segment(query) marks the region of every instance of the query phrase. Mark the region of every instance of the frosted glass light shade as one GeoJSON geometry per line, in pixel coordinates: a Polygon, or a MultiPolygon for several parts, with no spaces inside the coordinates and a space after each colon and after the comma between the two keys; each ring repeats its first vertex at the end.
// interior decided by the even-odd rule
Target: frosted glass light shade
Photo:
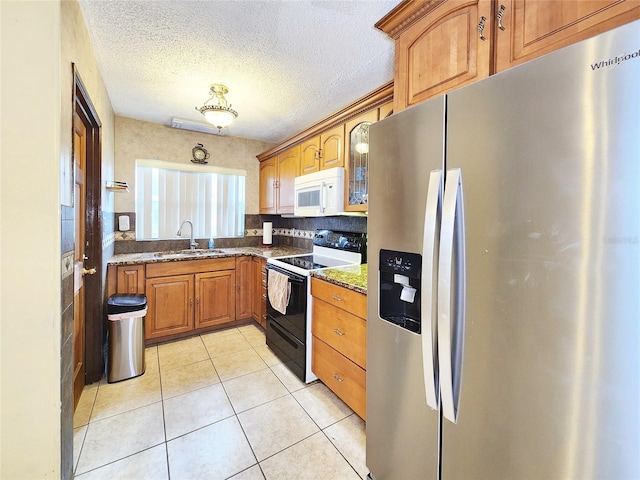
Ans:
{"type": "Polygon", "coordinates": [[[215,126],[219,128],[223,128],[229,125],[236,118],[237,114],[235,115],[229,110],[224,107],[220,107],[203,112],[206,121],[215,126]]]}
{"type": "Polygon", "coordinates": [[[211,96],[202,107],[196,109],[204,116],[206,121],[220,129],[221,129],[229,125],[238,115],[237,111],[233,110],[229,104],[228,104],[224,95],[228,92],[228,88],[221,84],[211,84],[210,91],[211,96]]]}

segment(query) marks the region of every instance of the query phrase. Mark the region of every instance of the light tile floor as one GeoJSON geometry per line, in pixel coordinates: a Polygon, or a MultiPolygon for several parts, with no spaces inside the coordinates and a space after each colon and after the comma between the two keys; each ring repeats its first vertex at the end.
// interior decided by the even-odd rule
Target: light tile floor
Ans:
{"type": "Polygon", "coordinates": [[[75,477],[79,480],[110,479],[160,480],[199,479],[269,480],[306,479],[344,480],[366,478],[364,422],[347,406],[319,381],[305,386],[280,362],[265,344],[264,330],[255,323],[147,348],[145,375],[110,385],[106,380],[85,387],[74,416],[74,459],[75,477]]]}

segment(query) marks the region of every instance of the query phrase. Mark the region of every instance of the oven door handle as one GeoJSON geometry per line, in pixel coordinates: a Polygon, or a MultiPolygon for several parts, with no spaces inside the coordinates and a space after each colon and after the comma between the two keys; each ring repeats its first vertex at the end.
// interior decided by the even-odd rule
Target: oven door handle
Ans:
{"type": "Polygon", "coordinates": [[[282,268],[273,265],[268,263],[266,266],[266,270],[273,270],[283,274],[289,277],[289,281],[293,283],[303,284],[307,278],[282,268]]]}

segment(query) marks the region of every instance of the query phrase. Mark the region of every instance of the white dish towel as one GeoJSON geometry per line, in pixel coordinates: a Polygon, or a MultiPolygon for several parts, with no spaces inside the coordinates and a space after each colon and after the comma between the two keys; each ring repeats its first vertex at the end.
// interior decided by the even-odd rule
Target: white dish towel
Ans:
{"type": "Polygon", "coordinates": [[[268,270],[268,295],[271,305],[279,312],[286,315],[286,307],[288,306],[291,290],[291,286],[288,280],[288,276],[274,270],[268,270]]]}

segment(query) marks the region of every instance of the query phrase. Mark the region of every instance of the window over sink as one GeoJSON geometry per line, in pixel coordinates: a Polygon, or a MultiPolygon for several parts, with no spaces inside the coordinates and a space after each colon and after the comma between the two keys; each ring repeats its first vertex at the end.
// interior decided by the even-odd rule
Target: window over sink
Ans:
{"type": "Polygon", "coordinates": [[[181,164],[155,160],[142,160],[138,159],[135,166],[136,184],[136,238],[140,240],[173,239],[178,238],[177,231],[184,220],[192,220],[195,238],[224,237],[244,237],[244,221],[246,202],[245,187],[246,171],[221,167],[181,164]]]}

